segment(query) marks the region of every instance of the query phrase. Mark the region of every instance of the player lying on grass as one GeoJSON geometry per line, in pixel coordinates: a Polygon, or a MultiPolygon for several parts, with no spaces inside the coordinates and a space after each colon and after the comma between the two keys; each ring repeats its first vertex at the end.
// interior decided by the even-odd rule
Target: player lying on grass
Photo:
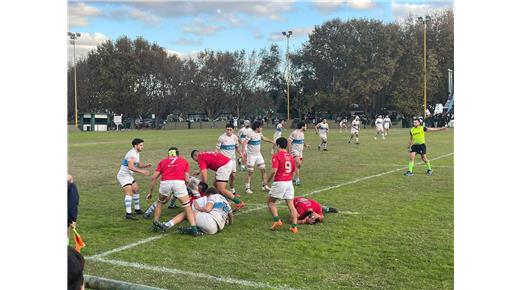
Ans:
{"type": "Polygon", "coordinates": [[[273,217],[274,222],[270,230],[275,230],[281,228],[283,224],[278,215],[278,210],[276,204],[277,200],[281,199],[285,200],[291,214],[290,221],[291,225],[289,230],[293,233],[298,233],[297,224],[297,212],[293,204],[294,192],[294,188],[292,182],[292,177],[295,170],[295,163],[293,158],[286,150],[288,143],[287,139],[284,137],[280,137],[275,141],[277,154],[272,156],[272,167],[268,182],[274,179],[268,195],[267,205],[273,217]]]}
{"type": "Polygon", "coordinates": [[[195,236],[200,234],[195,224],[195,218],[190,205],[190,200],[186,186],[189,176],[189,164],[180,154],[176,147],[172,147],[168,149],[168,157],[167,157],[160,161],[152,177],[152,178],[147,196],[148,201],[152,198],[153,189],[160,175],[161,177],[159,192],[160,193],[156,204],[152,226],[152,230],[157,229],[161,227],[160,220],[162,205],[167,203],[171,195],[179,199],[185,215],[192,227],[192,234],[195,236]]]}
{"type": "Polygon", "coordinates": [[[300,224],[314,224],[319,222],[323,222],[324,217],[323,213],[338,213],[337,209],[331,207],[327,207],[320,204],[316,201],[309,198],[301,197],[295,197],[293,202],[298,214],[297,223],[300,224]]]}
{"type": "MultiPolygon", "coordinates": [[[[187,190],[190,198],[190,205],[196,199],[205,196],[205,193],[208,188],[208,186],[206,183],[202,182],[197,177],[190,176],[187,186],[187,190]]],[[[143,218],[147,219],[151,217],[155,210],[157,206],[161,202],[157,201],[150,205],[150,206],[146,211],[143,216],[143,218]]],[[[170,205],[167,207],[171,209],[178,207],[175,204],[177,198],[173,196],[170,196],[170,205]]],[[[151,200],[151,195],[149,199],[147,195],[147,200],[151,200]]]]}
{"type": "MultiPolygon", "coordinates": [[[[196,199],[193,203],[192,207],[195,217],[196,224],[199,230],[207,234],[214,234],[224,229],[225,225],[233,223],[233,217],[231,207],[225,197],[220,194],[215,188],[211,187],[206,192],[206,196],[196,199]]],[[[186,219],[186,214],[183,212],[174,217],[166,223],[162,223],[161,227],[164,232],[179,224],[186,219]]],[[[193,227],[182,227],[178,229],[180,233],[193,234],[193,227]]]]}
{"type": "Polygon", "coordinates": [[[233,169],[233,164],[234,160],[232,160],[220,153],[216,152],[200,152],[197,150],[192,150],[191,155],[192,159],[198,163],[200,171],[201,179],[202,181],[207,183],[208,175],[207,170],[208,168],[216,172],[214,185],[218,191],[220,193],[229,199],[233,201],[236,205],[235,209],[239,209],[244,207],[244,203],[230,191],[226,189],[226,185],[228,182],[231,173],[233,169]]]}

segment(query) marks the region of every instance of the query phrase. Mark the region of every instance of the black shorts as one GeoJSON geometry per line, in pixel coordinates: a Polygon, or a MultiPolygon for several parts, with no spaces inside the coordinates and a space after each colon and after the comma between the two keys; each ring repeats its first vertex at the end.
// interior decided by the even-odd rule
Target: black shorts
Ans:
{"type": "Polygon", "coordinates": [[[415,152],[422,155],[426,154],[426,145],[424,144],[416,144],[411,146],[411,151],[409,152],[415,152]]]}

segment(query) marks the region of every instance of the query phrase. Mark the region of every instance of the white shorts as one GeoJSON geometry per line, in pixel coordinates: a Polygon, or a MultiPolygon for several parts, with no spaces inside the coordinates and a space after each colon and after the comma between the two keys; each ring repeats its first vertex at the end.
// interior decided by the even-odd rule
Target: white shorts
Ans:
{"type": "Polygon", "coordinates": [[[293,181],[276,181],[272,183],[271,189],[268,194],[272,197],[279,199],[285,199],[285,200],[294,198],[294,188],[292,182],[293,181]]]}
{"type": "Polygon", "coordinates": [[[204,233],[209,234],[214,234],[218,232],[218,227],[217,223],[214,219],[210,213],[202,212],[198,212],[195,217],[196,223],[196,224],[204,233]]]}
{"type": "Polygon", "coordinates": [[[359,134],[359,130],[355,129],[351,129],[351,134],[359,134]]]}
{"type": "Polygon", "coordinates": [[[170,196],[173,192],[173,196],[177,198],[185,196],[189,195],[188,194],[187,188],[184,180],[164,180],[164,181],[160,181],[159,194],[166,196],[170,196]]]}
{"type": "Polygon", "coordinates": [[[383,126],[376,126],[376,131],[378,132],[382,132],[383,130],[383,126]]]}
{"type": "Polygon", "coordinates": [[[265,162],[263,156],[259,153],[257,154],[247,154],[247,166],[253,168],[251,167],[257,166],[262,169],[263,168],[265,168],[265,162]]]}
{"type": "Polygon", "coordinates": [[[232,173],[236,173],[237,169],[236,171],[237,167],[237,163],[236,158],[234,158],[230,161],[232,161],[232,173]]]}
{"type": "Polygon", "coordinates": [[[217,169],[216,174],[216,180],[219,181],[223,181],[227,182],[229,179],[231,173],[232,173],[234,167],[236,172],[236,164],[234,160],[230,160],[229,162],[222,166],[217,169]]]}
{"type": "Polygon", "coordinates": [[[296,150],[291,150],[291,156],[294,157],[298,157],[302,158],[303,156],[304,155],[300,152],[296,150]]]}
{"type": "Polygon", "coordinates": [[[384,124],[384,129],[389,129],[390,125],[391,124],[388,123],[384,124]]]}
{"type": "Polygon", "coordinates": [[[132,175],[122,174],[118,174],[117,177],[118,182],[120,183],[121,187],[125,187],[124,186],[133,184],[135,181],[135,180],[132,175]]]}
{"type": "Polygon", "coordinates": [[[327,135],[325,134],[319,134],[320,138],[321,139],[326,142],[327,140],[327,135]]]}

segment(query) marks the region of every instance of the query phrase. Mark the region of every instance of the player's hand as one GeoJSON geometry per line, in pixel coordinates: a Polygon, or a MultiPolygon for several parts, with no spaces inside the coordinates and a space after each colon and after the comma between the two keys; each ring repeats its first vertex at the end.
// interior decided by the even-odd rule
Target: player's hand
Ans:
{"type": "Polygon", "coordinates": [[[149,163],[145,165],[144,168],[149,168],[153,165],[150,163],[149,163]]]}
{"type": "Polygon", "coordinates": [[[192,174],[192,176],[199,176],[200,174],[200,172],[198,171],[194,171],[192,174]]]}
{"type": "Polygon", "coordinates": [[[150,201],[152,198],[152,192],[149,192],[146,197],[146,200],[150,201]]]}
{"type": "Polygon", "coordinates": [[[75,229],[76,227],[76,223],[77,222],[73,221],[70,226],[71,226],[71,228],[75,229]]]}
{"type": "Polygon", "coordinates": [[[142,174],[145,176],[149,176],[150,172],[149,174],[149,171],[145,170],[143,170],[142,174]]]}

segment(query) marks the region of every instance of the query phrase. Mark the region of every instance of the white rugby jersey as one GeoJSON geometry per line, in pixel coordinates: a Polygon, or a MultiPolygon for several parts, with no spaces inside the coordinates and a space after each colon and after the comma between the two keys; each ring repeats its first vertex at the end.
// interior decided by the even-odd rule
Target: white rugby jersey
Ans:
{"type": "Polygon", "coordinates": [[[329,128],[329,125],[322,122],[318,124],[318,131],[320,135],[326,135],[329,128]]]}
{"type": "Polygon", "coordinates": [[[300,156],[303,156],[304,142],[304,133],[301,129],[296,129],[289,135],[289,139],[288,140],[291,145],[291,151],[295,151],[299,153],[300,156]]]}
{"type": "Polygon", "coordinates": [[[134,160],[134,166],[137,167],[139,162],[140,158],[139,152],[134,148],[133,148],[127,152],[122,161],[118,175],[126,174],[133,175],[134,172],[129,169],[128,166],[128,162],[129,158],[134,160]]]}
{"type": "Polygon", "coordinates": [[[260,154],[261,147],[261,143],[263,135],[260,131],[260,133],[254,132],[256,131],[251,131],[250,133],[246,135],[244,139],[248,141],[247,144],[247,154],[260,154]]]}
{"type": "Polygon", "coordinates": [[[236,151],[235,149],[237,145],[238,147],[238,137],[234,134],[233,133],[230,137],[225,133],[219,137],[217,142],[216,147],[219,151],[219,152],[233,160],[236,158],[236,151]]]}
{"type": "Polygon", "coordinates": [[[239,141],[242,142],[247,135],[251,132],[253,132],[252,128],[243,126],[238,132],[239,141]]]}
{"type": "Polygon", "coordinates": [[[375,125],[378,126],[382,126],[384,121],[383,120],[382,118],[377,118],[375,121],[375,125]]]}
{"type": "Polygon", "coordinates": [[[274,135],[274,140],[275,140],[280,137],[281,137],[283,130],[283,126],[280,122],[276,127],[276,129],[274,135]]]}
{"type": "Polygon", "coordinates": [[[391,119],[389,117],[385,117],[383,121],[385,125],[388,124],[392,123],[391,122],[391,119]]]}
{"type": "Polygon", "coordinates": [[[360,126],[360,123],[362,123],[358,120],[354,119],[351,124],[351,128],[355,130],[359,130],[360,126]]]}

